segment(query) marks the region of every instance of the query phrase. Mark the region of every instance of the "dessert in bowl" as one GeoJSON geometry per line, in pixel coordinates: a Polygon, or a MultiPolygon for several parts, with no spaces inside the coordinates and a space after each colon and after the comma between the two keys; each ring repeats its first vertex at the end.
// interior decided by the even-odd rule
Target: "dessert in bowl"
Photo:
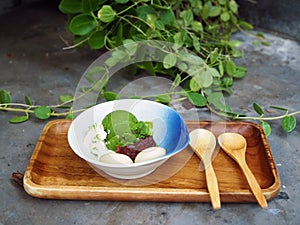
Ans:
{"type": "Polygon", "coordinates": [[[180,115],[173,109],[165,105],[150,100],[128,99],[121,99],[98,104],[84,111],[73,120],[68,131],[68,141],[71,148],[77,155],[83,159],[96,171],[100,174],[103,172],[115,178],[126,179],[136,179],[147,175],[151,173],[170,158],[185,148],[189,142],[189,135],[184,121],[180,115]]]}

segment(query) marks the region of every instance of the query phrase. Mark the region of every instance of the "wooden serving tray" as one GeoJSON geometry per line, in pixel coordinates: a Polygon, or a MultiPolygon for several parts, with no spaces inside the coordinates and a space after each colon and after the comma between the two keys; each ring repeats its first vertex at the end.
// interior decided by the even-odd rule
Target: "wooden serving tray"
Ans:
{"type": "MultiPolygon", "coordinates": [[[[172,176],[156,183],[138,186],[130,180],[109,179],[96,173],[86,162],[73,153],[68,144],[67,133],[71,120],[55,120],[46,124],[37,144],[24,176],[24,187],[27,193],[35,197],[50,199],[98,200],[139,201],[195,202],[210,202],[204,171],[199,167],[200,161],[189,147],[171,158],[153,173],[141,179],[148,179],[160,175],[162,171],[171,170],[176,163],[188,159],[186,164],[172,176]]],[[[274,198],[280,190],[280,181],[268,142],[264,133],[260,126],[249,122],[232,122],[186,121],[189,131],[198,128],[210,129],[216,136],[224,132],[237,132],[243,135],[247,141],[246,161],[257,180],[267,200],[274,198]]],[[[244,176],[237,164],[217,146],[218,154],[214,157],[213,166],[218,180],[221,202],[256,202],[244,176]]]]}

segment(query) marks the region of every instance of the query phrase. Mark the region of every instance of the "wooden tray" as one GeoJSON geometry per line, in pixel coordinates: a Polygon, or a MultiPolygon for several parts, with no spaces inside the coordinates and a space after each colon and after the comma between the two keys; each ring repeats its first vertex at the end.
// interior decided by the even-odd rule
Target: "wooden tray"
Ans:
{"type": "MultiPolygon", "coordinates": [[[[148,176],[158,176],[162,170],[170,169],[173,162],[190,157],[186,164],[176,173],[172,176],[157,183],[139,186],[131,185],[130,181],[121,183],[116,180],[107,179],[97,173],[83,160],[73,153],[68,144],[67,137],[68,128],[71,122],[68,120],[55,120],[46,124],[34,151],[24,176],[24,187],[27,193],[35,197],[51,199],[102,200],[135,201],[157,201],[180,202],[209,202],[210,200],[206,185],[205,174],[199,167],[200,161],[188,146],[185,150],[170,159],[153,173],[142,179],[147,179],[148,176]]],[[[212,122],[204,121],[199,122],[187,121],[186,123],[189,131],[199,127],[209,129],[217,136],[226,131],[237,132],[241,134],[246,138],[248,145],[246,155],[246,159],[249,166],[261,187],[267,200],[274,198],[278,193],[280,189],[280,183],[279,178],[268,142],[262,130],[258,125],[248,122],[212,122]]],[[[230,158],[217,146],[219,150],[213,162],[213,166],[215,170],[219,185],[220,195],[222,202],[257,202],[250,191],[249,187],[243,174],[235,162],[230,158]]]]}

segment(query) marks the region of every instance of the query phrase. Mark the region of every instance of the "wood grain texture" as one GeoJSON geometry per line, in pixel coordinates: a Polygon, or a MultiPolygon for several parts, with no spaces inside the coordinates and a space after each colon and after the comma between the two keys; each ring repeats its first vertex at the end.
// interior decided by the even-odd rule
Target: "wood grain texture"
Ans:
{"type": "Polygon", "coordinates": [[[235,133],[231,133],[225,132],[227,133],[221,134],[218,138],[218,142],[224,152],[225,152],[238,163],[245,176],[248,182],[250,188],[257,200],[259,205],[263,208],[268,208],[268,205],[260,187],[251,171],[248,166],[245,158],[247,143],[245,139],[242,135],[235,133]]]}
{"type": "Polygon", "coordinates": [[[211,132],[205,129],[195,129],[189,133],[190,140],[189,144],[192,149],[196,155],[200,158],[202,165],[205,171],[206,183],[209,195],[211,200],[212,207],[215,211],[221,208],[221,202],[219,192],[219,187],[216,175],[213,168],[212,163],[212,159],[214,155],[214,152],[216,148],[216,139],[215,135],[211,132]]]}
{"type": "MultiPolygon", "coordinates": [[[[67,120],[55,120],[46,124],[33,153],[24,176],[24,187],[27,193],[35,197],[50,199],[98,200],[139,201],[197,202],[210,202],[210,198],[207,190],[205,174],[201,166],[200,160],[188,146],[185,150],[171,158],[154,172],[146,177],[134,180],[121,180],[100,175],[96,172],[83,160],[73,153],[68,144],[67,134],[71,121],[67,120]],[[164,175],[164,171],[170,171],[178,169],[178,165],[187,159],[187,163],[172,176],[153,184],[136,186],[137,182],[143,184],[144,180],[157,178],[164,175]]],[[[268,142],[262,130],[258,125],[248,122],[234,122],[186,121],[189,131],[198,128],[203,128],[211,130],[217,136],[224,132],[238,132],[247,139],[246,161],[261,188],[267,200],[274,198],[280,190],[280,181],[268,142]]],[[[218,180],[221,202],[256,202],[247,182],[239,166],[217,145],[214,158],[212,163],[218,180]]]]}

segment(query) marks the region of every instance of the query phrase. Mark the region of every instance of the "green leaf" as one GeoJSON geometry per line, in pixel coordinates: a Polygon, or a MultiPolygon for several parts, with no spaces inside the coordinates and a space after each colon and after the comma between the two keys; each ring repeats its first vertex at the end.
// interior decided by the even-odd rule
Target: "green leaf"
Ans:
{"type": "Polygon", "coordinates": [[[237,40],[231,40],[228,42],[229,46],[230,46],[234,48],[234,47],[238,47],[243,43],[241,41],[237,40]]]}
{"type": "Polygon", "coordinates": [[[265,36],[263,32],[257,32],[256,35],[258,37],[265,38],[265,36]]]}
{"type": "Polygon", "coordinates": [[[140,6],[136,8],[137,16],[141,19],[145,21],[146,21],[147,15],[150,14],[156,15],[156,10],[152,7],[149,5],[143,5],[141,6],[140,6]]]}
{"type": "Polygon", "coordinates": [[[227,88],[227,87],[231,87],[233,84],[233,79],[230,77],[225,77],[222,82],[223,86],[227,88]]]}
{"type": "Polygon", "coordinates": [[[161,95],[157,95],[155,99],[156,102],[158,102],[166,104],[170,103],[171,99],[172,99],[171,95],[167,94],[163,94],[161,95]]]}
{"type": "Polygon", "coordinates": [[[230,20],[230,14],[227,12],[223,12],[220,17],[223,22],[226,22],[230,20]]]}
{"type": "Polygon", "coordinates": [[[99,10],[97,15],[100,20],[101,21],[105,23],[107,23],[111,22],[115,19],[116,13],[112,8],[110,5],[103,5],[101,9],[99,10]]]}
{"type": "Polygon", "coordinates": [[[93,17],[91,15],[87,14],[81,14],[76,16],[70,21],[69,28],[72,33],[76,35],[85,35],[89,33],[96,28],[97,24],[97,23],[93,17]]]}
{"type": "Polygon", "coordinates": [[[221,77],[221,75],[217,69],[213,68],[210,67],[208,70],[211,74],[213,77],[221,77]]]}
{"type": "Polygon", "coordinates": [[[247,117],[245,116],[247,115],[243,114],[234,112],[228,111],[224,112],[228,115],[230,115],[234,117],[235,118],[247,117]]]}
{"type": "Polygon", "coordinates": [[[244,78],[242,77],[246,76],[247,72],[247,68],[240,66],[236,66],[236,70],[235,71],[232,75],[232,77],[237,78],[244,78]]]}
{"type": "Polygon", "coordinates": [[[179,74],[177,74],[173,82],[173,86],[176,87],[180,85],[182,78],[181,80],[181,75],[179,74]]]}
{"type": "Polygon", "coordinates": [[[10,119],[9,122],[12,123],[21,123],[27,121],[29,118],[29,116],[25,115],[27,116],[17,116],[15,117],[10,119]]]}
{"type": "Polygon", "coordinates": [[[192,25],[192,30],[196,32],[203,32],[203,26],[201,22],[197,21],[193,21],[191,27],[192,25]]]}
{"type": "MultiPolygon", "coordinates": [[[[219,109],[219,110],[224,111],[228,108],[224,103],[224,97],[222,93],[223,92],[215,92],[208,94],[207,99],[207,101],[211,104],[212,104],[219,109]]],[[[229,111],[231,110],[226,110],[229,111]]]]}
{"type": "Polygon", "coordinates": [[[124,4],[128,2],[130,0],[115,0],[116,3],[124,4]]]}
{"type": "Polygon", "coordinates": [[[223,104],[222,108],[223,106],[223,112],[227,113],[228,114],[232,113],[231,112],[231,109],[229,105],[227,105],[223,104]]]}
{"type": "Polygon", "coordinates": [[[286,108],[275,106],[270,106],[270,108],[271,108],[284,111],[288,112],[288,109],[286,108]]]}
{"type": "Polygon", "coordinates": [[[73,107],[70,105],[60,105],[62,106],[57,106],[57,108],[64,109],[69,109],[73,107]]]}
{"type": "Polygon", "coordinates": [[[216,62],[217,58],[218,60],[219,53],[216,48],[215,50],[210,53],[209,58],[212,65],[214,62],[216,62]]]}
{"type": "Polygon", "coordinates": [[[165,30],[165,26],[162,21],[158,20],[156,20],[154,24],[155,24],[155,28],[159,30],[165,30]]]}
{"type": "Polygon", "coordinates": [[[265,46],[270,46],[271,44],[271,43],[266,41],[262,41],[261,44],[265,46]]]}
{"type": "Polygon", "coordinates": [[[209,10],[209,15],[208,13],[209,17],[216,17],[220,15],[221,11],[222,8],[218,6],[212,6],[209,10]]]}
{"type": "Polygon", "coordinates": [[[166,25],[174,26],[175,25],[175,21],[177,21],[175,16],[173,10],[169,9],[170,10],[161,10],[160,13],[160,18],[162,22],[166,25]]]}
{"type": "Polygon", "coordinates": [[[290,132],[294,130],[296,126],[296,120],[295,116],[285,116],[282,121],[282,127],[286,132],[290,132]]]}
{"type": "Polygon", "coordinates": [[[271,126],[269,125],[270,124],[264,121],[262,121],[261,120],[260,125],[263,129],[267,137],[271,134],[271,126]]]}
{"type": "Polygon", "coordinates": [[[32,104],[31,100],[29,96],[25,96],[25,102],[26,104],[31,106],[32,104]]]}
{"type": "Polygon", "coordinates": [[[87,12],[92,12],[98,9],[99,4],[99,0],[83,0],[82,3],[82,7],[83,11],[89,13],[87,12]]]}
{"type": "Polygon", "coordinates": [[[106,32],[104,31],[97,31],[93,33],[90,37],[88,41],[88,43],[91,49],[102,49],[100,48],[104,47],[105,43],[105,38],[106,32]]]}
{"type": "Polygon", "coordinates": [[[210,87],[213,82],[213,77],[211,72],[210,69],[202,69],[198,71],[197,70],[195,74],[193,74],[193,80],[198,83],[198,85],[202,88],[206,88],[210,87]]]}
{"type": "Polygon", "coordinates": [[[102,5],[108,0],[98,0],[98,5],[102,5]]]}
{"type": "Polygon", "coordinates": [[[252,45],[260,45],[262,43],[259,41],[254,41],[253,40],[252,45]]]}
{"type": "Polygon", "coordinates": [[[222,62],[221,61],[218,65],[219,72],[221,77],[224,75],[224,66],[222,62]]]}
{"type": "Polygon", "coordinates": [[[0,104],[11,103],[11,96],[6,90],[2,89],[0,91],[0,104]]]}
{"type": "Polygon", "coordinates": [[[189,82],[189,86],[190,90],[194,92],[198,92],[201,88],[200,84],[199,84],[195,78],[193,78],[195,77],[191,78],[189,82]]]}
{"type": "Polygon", "coordinates": [[[87,71],[85,72],[84,76],[87,80],[88,82],[93,83],[99,79],[99,78],[104,76],[106,73],[107,72],[105,68],[100,66],[95,66],[93,67],[87,71]]]}
{"type": "Polygon", "coordinates": [[[253,105],[254,110],[260,115],[262,115],[260,116],[264,115],[264,111],[261,106],[257,103],[254,102],[253,105]]]}
{"type": "Polygon", "coordinates": [[[229,5],[229,7],[232,12],[236,14],[238,10],[238,5],[235,0],[230,0],[229,5]]]}
{"type": "Polygon", "coordinates": [[[245,21],[240,20],[239,23],[239,25],[243,28],[247,30],[253,30],[254,26],[253,28],[253,25],[245,21]]]}
{"type": "Polygon", "coordinates": [[[103,97],[108,101],[117,100],[115,99],[120,99],[119,95],[115,92],[110,91],[106,91],[105,93],[104,91],[103,97]]]}
{"type": "Polygon", "coordinates": [[[99,92],[104,89],[107,84],[109,80],[108,74],[104,74],[103,76],[94,82],[92,86],[92,90],[98,91],[99,92]]]}
{"type": "Polygon", "coordinates": [[[51,109],[49,107],[45,106],[41,106],[34,109],[34,114],[37,118],[42,119],[48,119],[50,117],[51,113],[51,109]]]}
{"type": "Polygon", "coordinates": [[[164,57],[163,62],[164,68],[169,69],[175,66],[177,61],[177,58],[175,54],[171,53],[169,54],[168,54],[164,57]]]}
{"type": "Polygon", "coordinates": [[[114,49],[116,50],[112,51],[111,56],[115,58],[120,60],[121,61],[125,59],[128,59],[128,55],[126,51],[125,50],[120,48],[121,49],[114,49]]]}
{"type": "Polygon", "coordinates": [[[243,55],[243,51],[239,49],[235,48],[233,48],[231,54],[233,57],[238,58],[242,57],[243,55]]]}
{"type": "Polygon", "coordinates": [[[118,49],[113,51],[111,57],[108,58],[105,62],[105,64],[111,68],[112,67],[118,64],[119,63],[120,63],[129,59],[129,56],[125,50],[118,49]]]}
{"type": "MultiPolygon", "coordinates": [[[[224,93],[228,93],[226,94],[231,95],[233,92],[231,87],[226,87],[223,85],[219,87],[217,87],[213,90],[218,91],[222,91],[224,93]]],[[[216,86],[219,86],[219,84],[216,84],[216,86]]]]}
{"type": "Polygon", "coordinates": [[[120,23],[117,28],[117,31],[115,37],[113,37],[113,39],[115,42],[117,46],[119,46],[123,44],[124,34],[123,23],[120,23]]]}
{"type": "Polygon", "coordinates": [[[151,27],[151,31],[152,33],[155,28],[155,23],[157,20],[157,16],[152,14],[147,14],[146,20],[147,24],[151,27]]]}
{"type": "Polygon", "coordinates": [[[154,76],[156,75],[156,72],[154,67],[152,61],[145,61],[145,63],[144,61],[140,67],[144,69],[150,74],[154,76]]]}
{"type": "Polygon", "coordinates": [[[120,62],[120,59],[112,57],[109,57],[105,62],[106,65],[110,68],[111,68],[120,62]]]}
{"type": "Polygon", "coordinates": [[[58,8],[59,8],[60,11],[66,14],[73,14],[82,12],[82,5],[81,0],[61,0],[61,1],[58,8]]]}
{"type": "Polygon", "coordinates": [[[201,94],[196,92],[189,92],[191,93],[187,93],[188,97],[188,100],[194,105],[198,107],[202,107],[206,106],[207,102],[206,98],[201,94]]]}
{"type": "Polygon", "coordinates": [[[73,96],[71,95],[61,95],[59,98],[60,102],[63,103],[68,102],[73,100],[73,96]]]}
{"type": "Polygon", "coordinates": [[[201,48],[199,38],[197,36],[193,35],[192,37],[193,43],[193,45],[196,51],[199,52],[200,52],[201,48]]]}
{"type": "Polygon", "coordinates": [[[179,46],[183,46],[184,42],[183,38],[182,37],[182,32],[178,32],[174,34],[173,37],[175,44],[179,46]]]}
{"type": "Polygon", "coordinates": [[[182,18],[185,26],[190,26],[194,20],[194,16],[192,10],[190,9],[186,10],[185,10],[180,13],[180,17],[182,18]]]}
{"type": "Polygon", "coordinates": [[[179,62],[178,64],[178,68],[183,72],[184,72],[188,69],[188,65],[187,64],[183,62],[179,62]]]}
{"type": "Polygon", "coordinates": [[[123,40],[123,42],[124,46],[127,51],[127,53],[131,56],[133,56],[136,52],[138,50],[138,46],[136,42],[130,39],[127,39],[123,40]]]}
{"type": "Polygon", "coordinates": [[[186,43],[188,39],[189,38],[188,33],[186,29],[182,29],[180,33],[181,33],[181,38],[184,43],[186,43]]]}
{"type": "Polygon", "coordinates": [[[74,119],[76,116],[71,112],[67,114],[65,118],[68,119],[74,119]]]}
{"type": "Polygon", "coordinates": [[[209,16],[209,8],[207,4],[204,4],[204,5],[201,10],[200,13],[203,20],[207,20],[207,19],[209,16]]]}
{"type": "Polygon", "coordinates": [[[236,71],[236,67],[235,63],[231,60],[230,60],[226,62],[225,65],[225,69],[226,73],[230,76],[234,76],[234,75],[236,71]]]}

